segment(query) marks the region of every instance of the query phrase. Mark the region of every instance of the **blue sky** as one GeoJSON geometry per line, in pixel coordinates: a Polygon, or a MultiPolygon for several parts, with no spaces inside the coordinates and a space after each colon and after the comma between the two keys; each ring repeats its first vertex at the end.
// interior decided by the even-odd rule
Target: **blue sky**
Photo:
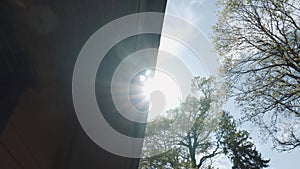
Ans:
{"type": "MultiPolygon", "coordinates": [[[[167,5],[166,14],[173,15],[181,18],[191,23],[203,32],[206,37],[211,37],[212,33],[212,26],[216,21],[216,13],[215,15],[216,7],[216,0],[168,0],[167,5]]],[[[243,128],[249,131],[259,151],[262,153],[263,157],[271,159],[270,168],[275,169],[299,169],[300,163],[298,160],[300,156],[300,150],[295,150],[291,152],[284,152],[280,153],[275,150],[272,150],[272,143],[269,141],[263,142],[257,128],[250,124],[246,124],[243,128]]],[[[187,57],[187,64],[192,65],[190,66],[196,68],[195,62],[193,62],[193,58],[192,54],[187,51],[183,52],[175,49],[179,46],[177,45],[166,45],[167,39],[165,42],[163,38],[161,44],[165,49],[165,46],[172,46],[174,50],[180,54],[184,54],[184,57],[187,57]]],[[[239,109],[234,106],[233,102],[226,103],[225,109],[229,111],[234,115],[239,115],[239,109]]],[[[205,76],[205,73],[203,73],[203,70],[199,69],[200,71],[195,70],[193,73],[196,75],[205,76]]],[[[228,165],[228,161],[224,160],[225,161],[219,165],[228,168],[232,168],[228,165]]]]}

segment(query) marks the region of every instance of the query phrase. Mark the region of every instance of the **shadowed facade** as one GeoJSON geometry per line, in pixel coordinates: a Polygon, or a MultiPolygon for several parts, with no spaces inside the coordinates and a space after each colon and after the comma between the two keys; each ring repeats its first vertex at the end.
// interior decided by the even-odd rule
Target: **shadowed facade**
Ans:
{"type": "MultiPolygon", "coordinates": [[[[0,38],[1,44],[0,49],[1,59],[0,66],[1,84],[0,143],[0,168],[9,169],[119,169],[132,169],[137,168],[139,159],[121,157],[110,153],[97,146],[84,132],[77,119],[72,100],[72,74],[76,59],[83,45],[90,36],[104,25],[117,18],[130,14],[140,12],[164,12],[166,0],[67,0],[63,1],[59,0],[5,0],[0,3],[1,23],[0,38]]],[[[96,89],[97,99],[103,103],[101,109],[106,119],[114,129],[128,136],[142,137],[144,133],[144,125],[127,120],[118,113],[114,107],[110,93],[111,78],[116,67],[126,56],[138,50],[146,48],[158,48],[160,36],[153,34],[146,34],[127,38],[116,45],[107,53],[97,74],[96,83],[96,89]]],[[[155,66],[156,56],[144,61],[145,66],[155,66]]]]}

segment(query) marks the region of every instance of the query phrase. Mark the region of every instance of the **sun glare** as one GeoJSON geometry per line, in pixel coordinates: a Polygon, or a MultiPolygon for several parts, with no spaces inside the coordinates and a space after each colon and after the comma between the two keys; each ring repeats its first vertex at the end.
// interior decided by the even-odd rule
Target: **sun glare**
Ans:
{"type": "Polygon", "coordinates": [[[144,94],[146,98],[150,100],[150,114],[151,112],[151,107],[155,106],[154,104],[157,102],[163,102],[165,101],[164,109],[163,113],[167,110],[177,107],[179,104],[182,96],[181,95],[181,91],[180,87],[176,81],[172,76],[165,72],[160,70],[155,70],[155,72],[151,72],[154,70],[146,70],[144,74],[145,75],[140,75],[139,79],[143,84],[143,94],[144,94]],[[152,97],[154,93],[156,93],[159,92],[165,97],[159,97],[161,98],[156,97],[152,97]]]}

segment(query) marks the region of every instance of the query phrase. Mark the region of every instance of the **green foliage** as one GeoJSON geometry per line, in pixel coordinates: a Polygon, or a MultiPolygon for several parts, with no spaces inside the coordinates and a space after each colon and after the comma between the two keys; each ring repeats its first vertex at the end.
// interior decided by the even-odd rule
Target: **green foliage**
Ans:
{"type": "Polygon", "coordinates": [[[140,160],[140,169],[158,168],[161,169],[186,169],[213,168],[209,162],[213,161],[219,154],[224,154],[230,158],[233,164],[233,168],[250,169],[263,168],[268,166],[269,160],[264,160],[255,148],[254,144],[249,141],[249,133],[243,130],[241,131],[237,130],[234,122],[228,114],[221,111],[222,96],[218,91],[220,86],[216,84],[215,78],[195,78],[193,81],[193,87],[194,95],[187,97],[185,101],[181,103],[179,108],[168,111],[166,115],[159,118],[152,122],[148,123],[146,130],[146,135],[144,147],[144,153],[149,156],[140,160]]]}
{"type": "Polygon", "coordinates": [[[191,167],[191,164],[189,160],[185,158],[184,159],[185,153],[179,148],[174,148],[176,149],[172,149],[162,154],[146,158],[140,160],[140,169],[158,169],[156,168],[163,169],[178,169],[187,168],[191,167]]]}
{"type": "Polygon", "coordinates": [[[243,108],[244,116],[244,120],[250,120],[259,126],[264,131],[266,135],[272,136],[275,147],[282,150],[290,150],[300,146],[300,137],[299,128],[295,128],[294,122],[300,119],[300,23],[300,5],[299,0],[220,0],[221,9],[218,14],[218,21],[214,28],[214,42],[216,50],[222,58],[224,69],[225,78],[228,85],[228,95],[234,97],[239,106],[243,108]],[[286,123],[291,125],[293,127],[287,127],[286,123]]]}
{"type": "Polygon", "coordinates": [[[211,159],[219,153],[215,147],[212,137],[217,125],[218,118],[221,112],[220,109],[221,97],[218,91],[214,78],[195,78],[193,81],[193,95],[188,96],[185,101],[180,104],[179,108],[173,110],[169,110],[166,114],[149,123],[146,128],[146,135],[144,143],[144,154],[150,157],[142,159],[141,162],[140,168],[186,168],[186,169],[203,167],[207,161],[211,159]],[[197,163],[196,155],[202,155],[199,163],[197,163]],[[151,157],[153,154],[156,155],[151,157]]]}
{"type": "Polygon", "coordinates": [[[219,141],[222,146],[224,154],[227,155],[232,162],[233,164],[233,169],[258,169],[268,167],[268,164],[270,160],[264,160],[261,156],[261,155],[256,149],[254,144],[250,141],[249,140],[249,134],[247,131],[243,130],[237,130],[236,126],[232,118],[228,113],[224,112],[223,116],[221,118],[219,126],[219,129],[217,133],[217,137],[219,141]]]}

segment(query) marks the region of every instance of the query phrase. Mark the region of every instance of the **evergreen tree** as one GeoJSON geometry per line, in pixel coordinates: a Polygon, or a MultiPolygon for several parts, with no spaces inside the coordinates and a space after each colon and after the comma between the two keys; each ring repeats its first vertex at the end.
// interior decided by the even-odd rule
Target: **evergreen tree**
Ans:
{"type": "Polygon", "coordinates": [[[224,154],[232,161],[233,165],[232,169],[257,169],[264,168],[269,166],[268,164],[270,160],[266,160],[262,158],[261,154],[257,151],[254,144],[250,141],[249,142],[250,137],[248,132],[244,130],[238,130],[235,123],[233,119],[228,113],[224,112],[224,113],[221,118],[219,126],[219,130],[217,134],[217,137],[220,143],[223,148],[224,154]]]}

